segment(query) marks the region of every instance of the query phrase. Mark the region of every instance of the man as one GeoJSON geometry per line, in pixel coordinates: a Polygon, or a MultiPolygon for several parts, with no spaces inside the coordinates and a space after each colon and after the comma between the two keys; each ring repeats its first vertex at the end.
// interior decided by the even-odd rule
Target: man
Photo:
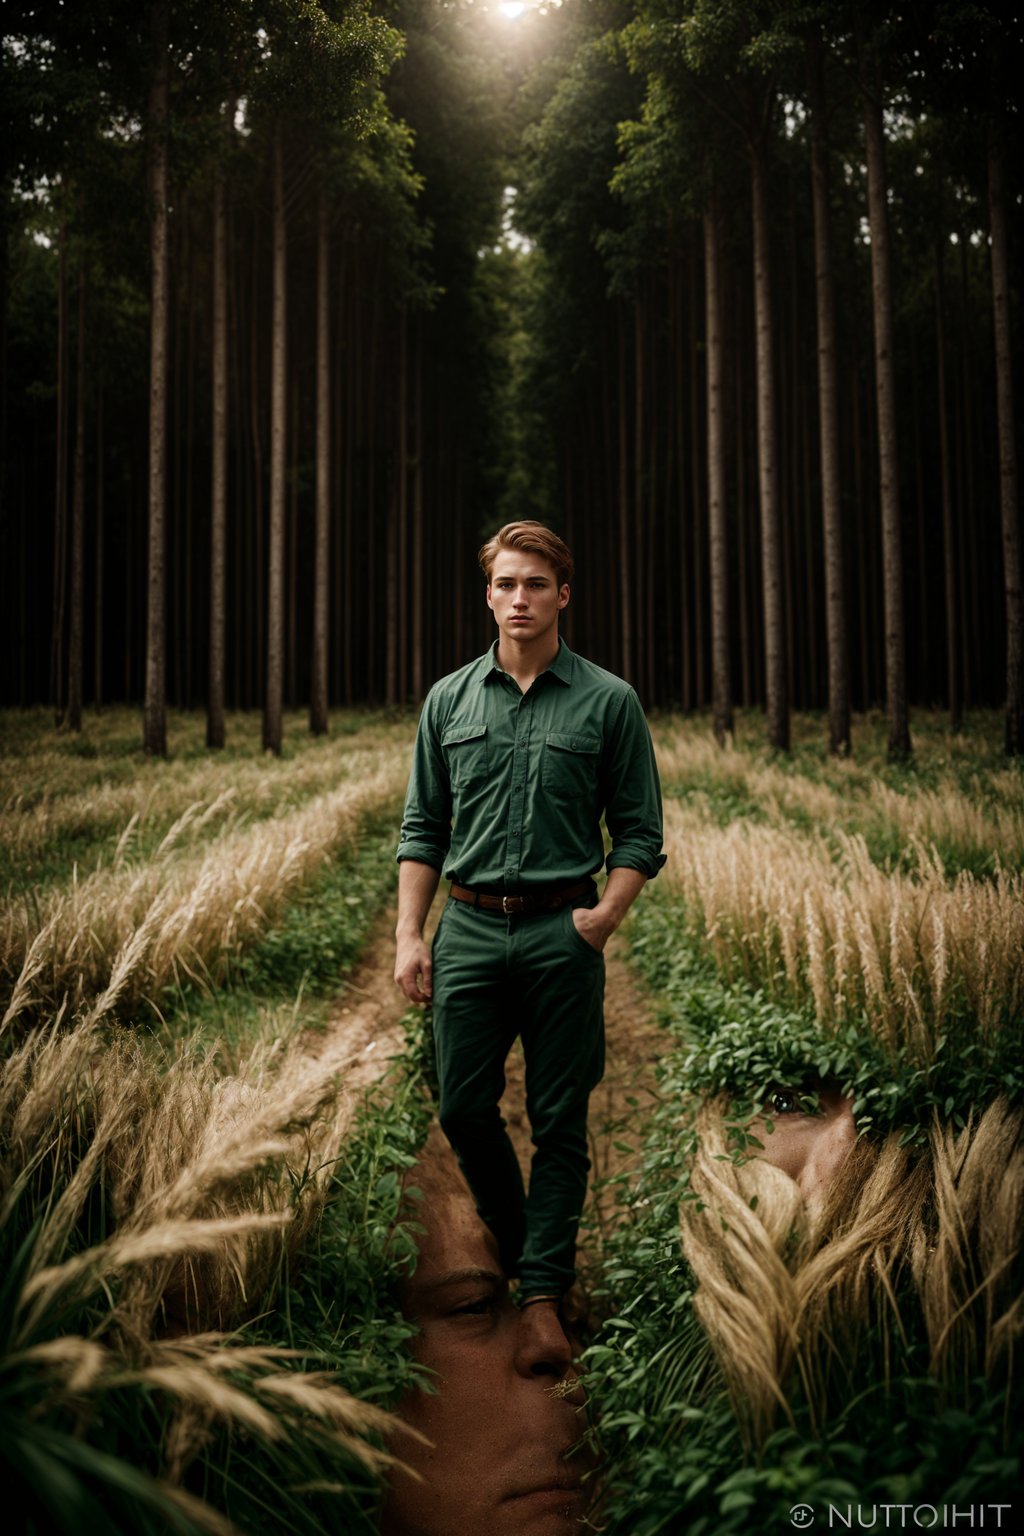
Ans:
{"type": "Polygon", "coordinates": [[[504,1272],[520,1278],[519,1305],[555,1307],[574,1280],[575,1241],[589,1170],[586,1136],[587,1102],[603,1071],[603,948],[644,884],[663,865],[660,791],[649,732],[637,696],[626,683],[570,652],[558,634],[558,616],[569,602],[573,560],[564,542],[538,522],[524,521],[504,526],[479,552],[499,639],[483,657],[434,685],[423,707],[401,834],[396,983],[414,1003],[432,999],[442,1126],[455,1149],[481,1216],[495,1234],[504,1272]],[[528,1112],[535,1149],[528,1194],[498,1107],[504,1085],[504,1061],[517,1034],[523,1041],[528,1112]],[[452,887],[431,954],[423,940],[423,928],[442,870],[452,887]],[[592,877],[605,861],[600,822],[603,812],[611,840],[607,883],[600,901],[592,877]]]}

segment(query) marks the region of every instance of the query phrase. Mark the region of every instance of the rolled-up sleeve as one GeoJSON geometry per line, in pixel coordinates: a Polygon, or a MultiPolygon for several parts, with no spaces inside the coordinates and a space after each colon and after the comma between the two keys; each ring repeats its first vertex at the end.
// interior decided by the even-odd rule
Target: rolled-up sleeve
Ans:
{"type": "Polygon", "coordinates": [[[650,879],[655,877],[664,864],[662,806],[660,784],[650,732],[639,700],[633,689],[627,689],[607,741],[604,765],[605,819],[612,845],[606,861],[608,871],[621,867],[635,869],[650,879]]]}
{"type": "Polygon", "coordinates": [[[452,799],[450,782],[435,719],[435,700],[433,693],[427,696],[421,715],[414,749],[412,769],[406,797],[397,855],[397,861],[414,860],[442,870],[451,840],[452,799]]]}

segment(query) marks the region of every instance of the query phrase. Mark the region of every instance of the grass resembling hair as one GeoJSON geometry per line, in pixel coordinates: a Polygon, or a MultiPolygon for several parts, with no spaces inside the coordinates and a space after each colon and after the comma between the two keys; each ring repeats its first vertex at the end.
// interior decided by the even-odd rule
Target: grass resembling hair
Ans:
{"type": "Polygon", "coordinates": [[[502,551],[517,551],[538,555],[552,566],[559,586],[571,584],[574,573],[574,563],[572,554],[565,542],[537,520],[519,520],[505,525],[481,547],[478,557],[479,563],[489,582],[495,558],[502,551]]]}
{"type": "Polygon", "coordinates": [[[816,1219],[810,1216],[792,1179],[760,1159],[739,1163],[728,1155],[723,1101],[702,1110],[691,1192],[681,1205],[683,1247],[699,1286],[693,1303],[713,1346],[749,1443],[762,1444],[780,1416],[792,1423],[801,1399],[819,1432],[862,1391],[885,1388],[893,1377],[928,1375],[966,1410],[980,1382],[1009,1393],[1015,1344],[1024,1328],[1021,1276],[1024,1251],[1024,1112],[999,1098],[958,1132],[935,1116],[925,1146],[910,1147],[893,1131],[877,1143],[861,1138],[830,1190],[826,1206],[816,1219]]]}

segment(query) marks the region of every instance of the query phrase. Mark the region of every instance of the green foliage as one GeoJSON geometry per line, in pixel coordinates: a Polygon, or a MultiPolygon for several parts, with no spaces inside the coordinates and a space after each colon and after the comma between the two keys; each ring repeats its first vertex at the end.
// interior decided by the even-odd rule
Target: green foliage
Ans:
{"type": "Polygon", "coordinates": [[[366,0],[342,0],[326,5],[319,0],[260,0],[250,19],[260,46],[259,68],[252,87],[254,100],[274,113],[284,113],[296,119],[316,120],[321,117],[346,120],[355,125],[370,121],[365,98],[354,86],[376,79],[390,67],[401,52],[401,35],[381,17],[372,15],[366,0]]]}
{"type": "Polygon", "coordinates": [[[260,995],[301,992],[316,997],[336,993],[340,978],[353,968],[365,943],[369,926],[397,884],[394,817],[375,818],[361,827],[358,845],[327,862],[319,880],[304,890],[298,900],[285,910],[279,923],[241,956],[234,973],[238,984],[260,995]]]}
{"type": "MultiPolygon", "coordinates": [[[[726,1094],[732,1099],[731,1116],[739,1125],[763,1104],[772,1085],[794,1088],[832,1080],[854,1098],[854,1116],[862,1132],[882,1132],[899,1127],[908,1140],[922,1136],[935,1113],[961,1127],[970,1108],[976,1111],[1000,1094],[1019,1102],[1024,1096],[1024,1075],[1016,1032],[1009,1030],[988,1043],[977,1038],[969,1019],[951,1020],[933,1060],[924,1064],[905,1050],[886,1049],[863,1018],[825,1029],[810,1007],[790,1007],[744,986],[722,981],[710,956],[690,930],[681,904],[665,900],[649,900],[639,906],[631,928],[635,957],[645,978],[665,999],[666,1017],[682,1053],[678,1072],[689,1096],[705,1097],[726,1094]]],[[[737,1130],[737,1142],[742,1152],[744,1137],[737,1130]]]]}

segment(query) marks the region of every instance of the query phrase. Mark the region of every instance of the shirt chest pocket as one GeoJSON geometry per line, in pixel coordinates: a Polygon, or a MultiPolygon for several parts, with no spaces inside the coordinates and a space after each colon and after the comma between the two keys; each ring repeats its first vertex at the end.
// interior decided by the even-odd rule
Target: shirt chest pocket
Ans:
{"type": "Polygon", "coordinates": [[[541,780],[545,793],[553,799],[562,802],[571,802],[582,798],[593,805],[598,792],[599,737],[583,732],[565,733],[547,732],[544,745],[541,780]]]}
{"type": "Polygon", "coordinates": [[[481,722],[463,722],[446,727],[442,733],[441,744],[453,792],[466,789],[486,782],[488,771],[487,740],[487,726],[481,722]]]}

